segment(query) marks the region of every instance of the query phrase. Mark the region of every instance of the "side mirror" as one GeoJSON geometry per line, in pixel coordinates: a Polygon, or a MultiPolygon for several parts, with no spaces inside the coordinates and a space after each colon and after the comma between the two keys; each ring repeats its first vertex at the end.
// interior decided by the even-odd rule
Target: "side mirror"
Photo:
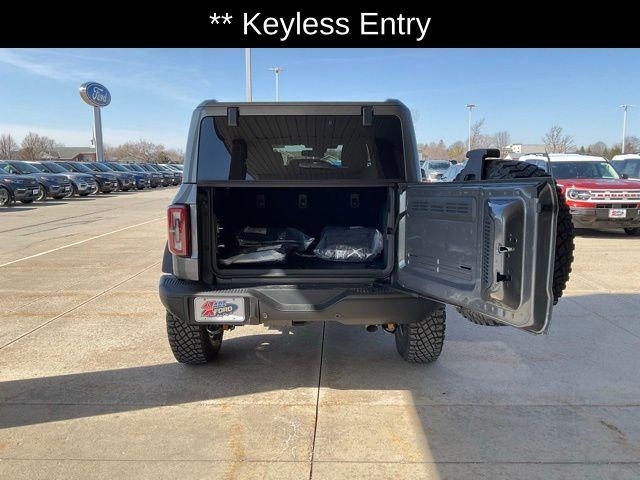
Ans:
{"type": "Polygon", "coordinates": [[[628,179],[629,177],[629,175],[624,173],[619,176],[623,179],[628,179]]]}
{"type": "Polygon", "coordinates": [[[452,160],[450,161],[451,165],[456,165],[458,162],[456,160],[452,160]]]}

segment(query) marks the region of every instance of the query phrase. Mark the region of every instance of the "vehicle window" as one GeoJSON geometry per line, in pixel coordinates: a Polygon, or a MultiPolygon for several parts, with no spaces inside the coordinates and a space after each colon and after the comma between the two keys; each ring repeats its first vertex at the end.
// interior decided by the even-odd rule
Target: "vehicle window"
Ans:
{"type": "Polygon", "coordinates": [[[91,174],[95,172],[86,166],[82,164],[78,163],[72,163],[71,162],[64,164],[67,166],[74,172],[89,173],[91,174]]]}
{"type": "Polygon", "coordinates": [[[547,172],[548,172],[548,165],[546,160],[531,159],[529,160],[525,160],[527,164],[528,163],[531,164],[547,172]]]}
{"type": "Polygon", "coordinates": [[[281,180],[362,179],[400,179],[403,175],[403,146],[400,120],[394,116],[374,116],[374,126],[362,126],[362,116],[247,116],[241,118],[237,127],[228,126],[226,117],[206,117],[201,122],[198,155],[198,180],[243,180],[258,181],[281,180]]]}
{"type": "Polygon", "coordinates": [[[117,171],[124,172],[128,172],[128,170],[121,165],[113,163],[109,163],[108,166],[117,171]]]}
{"type": "Polygon", "coordinates": [[[69,171],[64,167],[54,162],[43,162],[43,164],[50,172],[55,173],[68,173],[69,171]]]}
{"type": "Polygon", "coordinates": [[[0,163],[0,167],[5,173],[12,174],[16,175],[22,173],[9,164],[5,163],[0,163]]]}
{"type": "Polygon", "coordinates": [[[619,160],[614,160],[610,163],[612,163],[619,173],[627,174],[631,178],[640,178],[640,158],[631,158],[633,159],[619,160]]]}
{"type": "Polygon", "coordinates": [[[114,170],[114,169],[107,165],[99,163],[95,164],[95,166],[99,171],[106,172],[113,172],[114,170]]]}
{"type": "Polygon", "coordinates": [[[430,170],[432,169],[437,170],[444,170],[448,169],[451,165],[450,162],[446,161],[429,161],[427,165],[430,170]]]}
{"type": "Polygon", "coordinates": [[[99,172],[112,172],[112,170],[101,164],[95,163],[86,163],[82,165],[84,165],[88,168],[94,171],[99,172]]]}
{"type": "Polygon", "coordinates": [[[18,171],[25,174],[30,173],[41,173],[41,172],[30,164],[20,161],[14,161],[13,163],[12,161],[12,166],[18,171]]]}
{"type": "Polygon", "coordinates": [[[42,165],[38,163],[29,163],[26,165],[28,165],[36,169],[36,171],[43,173],[51,173],[47,168],[42,165]]]}
{"type": "Polygon", "coordinates": [[[620,178],[613,166],[607,162],[589,161],[570,161],[568,162],[563,161],[559,162],[552,162],[551,166],[554,177],[560,179],[615,179],[620,178]]]}

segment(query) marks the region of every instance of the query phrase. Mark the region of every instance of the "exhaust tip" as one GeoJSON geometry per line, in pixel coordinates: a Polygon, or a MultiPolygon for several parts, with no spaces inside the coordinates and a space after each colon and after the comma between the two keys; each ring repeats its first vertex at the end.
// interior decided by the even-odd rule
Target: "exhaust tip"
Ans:
{"type": "Polygon", "coordinates": [[[372,333],[377,331],[378,330],[378,326],[376,325],[368,325],[366,328],[367,332],[368,332],[372,333]]]}

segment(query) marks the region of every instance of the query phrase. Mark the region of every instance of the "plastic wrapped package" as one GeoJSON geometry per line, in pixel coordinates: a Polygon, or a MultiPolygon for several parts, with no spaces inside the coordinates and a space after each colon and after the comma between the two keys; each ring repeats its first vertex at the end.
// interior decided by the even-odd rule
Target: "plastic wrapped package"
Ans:
{"type": "Polygon", "coordinates": [[[238,253],[227,258],[221,258],[220,263],[227,266],[245,264],[278,263],[285,263],[290,252],[303,252],[314,242],[313,238],[294,228],[266,227],[246,227],[236,232],[236,239],[240,249],[238,253]]]}
{"type": "Polygon", "coordinates": [[[227,266],[231,265],[246,264],[273,263],[282,263],[286,262],[287,256],[290,249],[282,245],[270,245],[272,246],[256,247],[251,247],[245,248],[242,252],[227,258],[219,258],[220,263],[227,266]]]}
{"type": "Polygon", "coordinates": [[[273,245],[290,245],[292,249],[301,252],[307,249],[313,243],[314,238],[308,236],[299,230],[294,228],[266,227],[246,227],[236,233],[236,238],[240,247],[259,247],[273,245]]]}
{"type": "Polygon", "coordinates": [[[376,228],[360,227],[344,227],[332,226],[323,228],[320,240],[314,251],[315,255],[320,258],[327,260],[345,262],[366,262],[376,257],[382,252],[383,246],[383,241],[381,233],[376,228]]]}

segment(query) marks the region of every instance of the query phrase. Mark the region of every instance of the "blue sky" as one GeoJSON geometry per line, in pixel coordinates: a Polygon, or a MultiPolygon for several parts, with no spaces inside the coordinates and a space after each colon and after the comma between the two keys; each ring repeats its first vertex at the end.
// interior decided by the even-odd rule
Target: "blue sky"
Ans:
{"type": "MultiPolygon", "coordinates": [[[[628,134],[640,136],[640,50],[463,49],[253,49],[254,100],[272,100],[274,96],[274,78],[268,67],[278,65],[285,69],[281,76],[281,100],[381,100],[398,97],[414,111],[418,141],[443,140],[449,143],[466,137],[466,103],[478,104],[473,118],[485,118],[485,134],[508,129],[514,142],[539,143],[542,135],[554,124],[561,125],[580,145],[602,140],[608,143],[620,142],[622,117],[620,103],[639,105],[629,113],[628,134]]],[[[143,138],[171,147],[184,148],[191,110],[203,99],[214,98],[224,101],[242,101],[244,97],[244,49],[40,49],[36,50],[0,50],[0,133],[11,133],[20,140],[29,129],[50,136],[68,145],[90,145],[92,113],[77,94],[80,83],[91,80],[105,84],[112,92],[112,103],[103,110],[104,142],[112,145],[143,138]]]]}

